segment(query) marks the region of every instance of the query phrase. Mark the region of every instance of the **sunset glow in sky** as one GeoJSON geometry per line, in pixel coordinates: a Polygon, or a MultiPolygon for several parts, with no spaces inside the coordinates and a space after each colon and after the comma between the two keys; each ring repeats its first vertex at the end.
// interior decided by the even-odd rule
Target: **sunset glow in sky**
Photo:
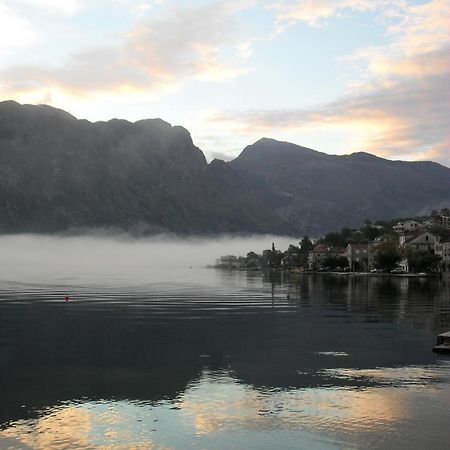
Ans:
{"type": "Polygon", "coordinates": [[[366,151],[392,159],[420,160],[431,159],[450,166],[450,0],[228,0],[223,1],[139,0],[0,0],[0,100],[12,99],[24,103],[46,103],[92,121],[119,118],[131,120],[159,117],[175,125],[183,125],[191,132],[194,142],[210,158],[232,159],[247,145],[264,136],[288,141],[329,153],[338,154],[366,151]]]}

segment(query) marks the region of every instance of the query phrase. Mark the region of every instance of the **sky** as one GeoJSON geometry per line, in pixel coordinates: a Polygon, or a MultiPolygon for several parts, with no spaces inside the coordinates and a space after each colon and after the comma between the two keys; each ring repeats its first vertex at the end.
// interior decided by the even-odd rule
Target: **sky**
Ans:
{"type": "Polygon", "coordinates": [[[195,143],[208,158],[233,159],[248,145],[263,137],[287,141],[332,154],[347,154],[363,150],[390,159],[413,160],[433,160],[450,167],[450,0],[190,0],[0,0],[0,100],[15,100],[21,103],[48,104],[65,110],[77,117],[94,121],[121,118],[132,121],[158,117],[189,130],[195,143]]]}

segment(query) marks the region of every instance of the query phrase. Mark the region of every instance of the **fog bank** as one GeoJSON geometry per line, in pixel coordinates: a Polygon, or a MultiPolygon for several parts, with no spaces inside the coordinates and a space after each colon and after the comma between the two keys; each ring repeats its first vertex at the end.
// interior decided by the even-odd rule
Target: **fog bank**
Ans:
{"type": "Polygon", "coordinates": [[[55,237],[39,235],[2,235],[0,239],[0,281],[6,281],[38,283],[99,282],[114,282],[117,277],[130,283],[150,278],[161,277],[163,273],[185,269],[198,269],[214,262],[219,256],[227,254],[244,255],[251,250],[258,252],[270,247],[273,241],[277,248],[284,250],[291,243],[298,243],[300,238],[273,236],[231,237],[185,239],[163,236],[141,239],[133,239],[124,236],[110,237],[89,236],[63,237],[55,237]]]}

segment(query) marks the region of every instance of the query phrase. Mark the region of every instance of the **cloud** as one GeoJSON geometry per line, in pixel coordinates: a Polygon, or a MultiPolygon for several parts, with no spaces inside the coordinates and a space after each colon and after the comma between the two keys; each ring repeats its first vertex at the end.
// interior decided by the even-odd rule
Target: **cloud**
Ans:
{"type": "Polygon", "coordinates": [[[55,15],[72,16],[100,6],[110,8],[125,8],[133,14],[140,15],[145,13],[155,5],[163,4],[164,0],[89,0],[91,1],[83,0],[3,0],[9,7],[14,8],[19,11],[25,12],[31,8],[40,12],[51,15],[55,15]]]}
{"type": "Polygon", "coordinates": [[[282,1],[269,6],[276,11],[276,20],[278,25],[282,28],[299,22],[303,22],[313,26],[321,26],[325,20],[333,17],[340,16],[344,13],[349,11],[358,12],[372,11],[382,9],[390,16],[396,15],[399,10],[405,2],[401,0],[330,0],[298,0],[294,1],[282,1]]]}
{"type": "Polygon", "coordinates": [[[80,0],[14,0],[13,4],[16,8],[22,6],[36,8],[47,12],[53,14],[73,15],[79,11],[83,6],[83,2],[80,0]]]}
{"type": "Polygon", "coordinates": [[[37,38],[30,22],[24,18],[20,17],[13,8],[9,7],[10,6],[0,4],[0,55],[11,54],[17,49],[33,44],[37,38]]]}
{"type": "Polygon", "coordinates": [[[232,80],[248,71],[242,64],[243,59],[236,48],[240,44],[239,27],[235,17],[235,3],[223,1],[194,8],[174,8],[168,11],[164,17],[152,17],[137,23],[123,36],[120,42],[114,45],[90,48],[73,53],[60,65],[19,65],[8,67],[0,71],[0,91],[16,97],[21,95],[47,91],[55,89],[74,96],[89,96],[93,94],[134,93],[153,93],[175,88],[186,79],[195,79],[220,82],[232,80]]]}
{"type": "Polygon", "coordinates": [[[449,68],[448,47],[450,43],[450,35],[448,31],[448,24],[450,20],[450,0],[434,0],[427,3],[415,6],[403,7],[401,18],[387,25],[387,36],[394,41],[390,44],[377,47],[373,47],[357,50],[354,54],[342,59],[348,62],[358,64],[361,71],[377,77],[384,76],[417,76],[448,72],[449,68]]]}
{"type": "MultiPolygon", "coordinates": [[[[332,102],[306,110],[279,109],[275,110],[224,111],[211,115],[210,120],[242,133],[292,131],[321,130],[325,133],[341,129],[354,136],[351,150],[366,150],[382,156],[410,159],[435,159],[450,167],[450,139],[448,121],[450,109],[450,35],[447,29],[450,7],[450,0],[434,0],[424,4],[413,6],[403,6],[403,16],[387,26],[387,33],[392,43],[381,46],[362,49],[340,60],[351,65],[352,72],[360,75],[350,81],[348,94],[332,102]]],[[[320,6],[331,5],[337,2],[320,1],[315,3],[303,2],[298,3],[320,6]]],[[[361,1],[342,2],[348,5],[355,3],[356,8],[365,8],[367,2],[361,1]]]]}
{"type": "Polygon", "coordinates": [[[355,137],[351,150],[365,150],[383,156],[390,157],[394,156],[406,159],[437,159],[450,166],[449,148],[448,119],[450,115],[450,92],[448,88],[448,75],[444,74],[406,82],[399,82],[387,87],[374,90],[366,94],[346,97],[314,109],[302,110],[252,110],[239,113],[235,111],[225,111],[211,116],[210,121],[223,123],[238,132],[254,134],[258,130],[261,134],[276,131],[301,131],[313,129],[321,129],[325,132],[342,128],[355,137]]]}

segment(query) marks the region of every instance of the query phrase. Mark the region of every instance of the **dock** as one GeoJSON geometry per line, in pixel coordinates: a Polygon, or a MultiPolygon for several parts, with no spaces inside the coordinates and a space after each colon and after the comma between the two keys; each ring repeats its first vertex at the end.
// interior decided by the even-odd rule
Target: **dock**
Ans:
{"type": "Polygon", "coordinates": [[[446,332],[438,335],[436,344],[433,348],[433,352],[440,353],[450,353],[450,331],[446,332]]]}

